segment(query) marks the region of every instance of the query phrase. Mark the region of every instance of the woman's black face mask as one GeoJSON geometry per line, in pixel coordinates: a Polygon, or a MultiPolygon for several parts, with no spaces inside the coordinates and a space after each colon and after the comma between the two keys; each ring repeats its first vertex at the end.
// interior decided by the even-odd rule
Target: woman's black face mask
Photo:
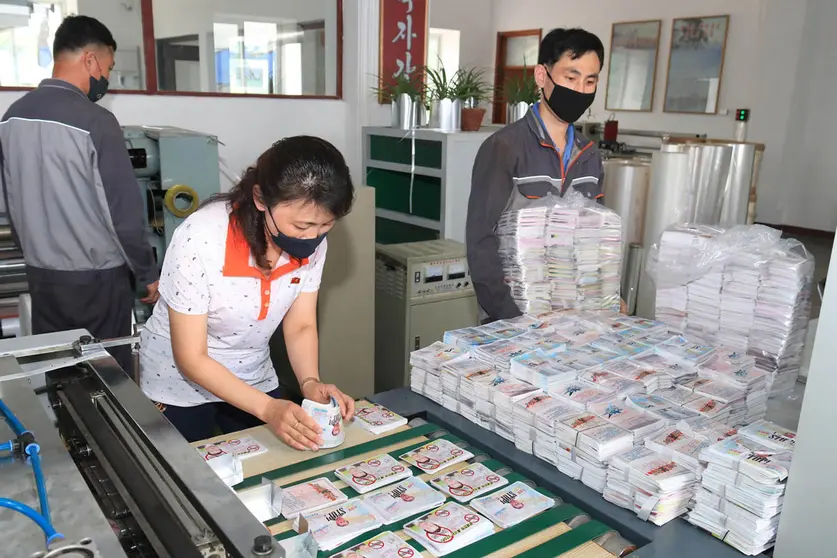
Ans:
{"type": "Polygon", "coordinates": [[[274,234],[268,230],[268,233],[276,246],[291,257],[302,260],[310,257],[326,237],[326,233],[314,238],[308,239],[303,239],[287,236],[280,231],[271,212],[268,210],[264,212],[269,215],[278,234],[274,234]]]}

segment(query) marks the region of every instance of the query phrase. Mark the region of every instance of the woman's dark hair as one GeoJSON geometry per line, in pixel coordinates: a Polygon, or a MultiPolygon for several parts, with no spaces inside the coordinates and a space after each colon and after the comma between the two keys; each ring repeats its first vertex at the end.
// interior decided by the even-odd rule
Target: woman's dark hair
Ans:
{"type": "Polygon", "coordinates": [[[237,184],[227,193],[214,196],[206,204],[225,200],[231,207],[231,217],[242,232],[258,265],[267,269],[266,252],[267,248],[265,214],[257,208],[254,202],[254,187],[259,185],[262,203],[270,209],[279,204],[297,201],[311,203],[329,212],[338,220],[350,212],[354,199],[354,189],[349,170],[341,153],[330,143],[320,138],[308,136],[297,136],[282,139],[275,143],[257,159],[257,163],[247,169],[237,184]]]}

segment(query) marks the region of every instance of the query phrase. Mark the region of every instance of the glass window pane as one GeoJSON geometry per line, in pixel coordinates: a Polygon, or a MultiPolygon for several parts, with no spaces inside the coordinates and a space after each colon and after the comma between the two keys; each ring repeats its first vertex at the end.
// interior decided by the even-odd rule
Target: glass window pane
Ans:
{"type": "Polygon", "coordinates": [[[0,26],[0,86],[37,86],[40,81],[52,75],[53,61],[52,51],[55,32],[65,16],[71,14],[81,14],[96,18],[109,28],[117,44],[114,68],[110,76],[110,88],[115,89],[128,89],[137,90],[145,88],[145,65],[143,56],[141,14],[138,0],[121,2],[92,2],[88,0],[58,0],[51,2],[33,2],[30,9],[24,6],[20,14],[14,14],[15,5],[4,6],[4,13],[0,26]]]}
{"type": "Polygon", "coordinates": [[[163,91],[195,91],[224,93],[335,96],[337,92],[337,0],[289,0],[280,3],[239,0],[153,0],[159,89],[163,91]]]}
{"type": "Polygon", "coordinates": [[[537,62],[539,46],[539,37],[536,35],[528,36],[510,37],[506,38],[506,49],[505,66],[526,66],[530,67],[534,66],[537,62]]]}

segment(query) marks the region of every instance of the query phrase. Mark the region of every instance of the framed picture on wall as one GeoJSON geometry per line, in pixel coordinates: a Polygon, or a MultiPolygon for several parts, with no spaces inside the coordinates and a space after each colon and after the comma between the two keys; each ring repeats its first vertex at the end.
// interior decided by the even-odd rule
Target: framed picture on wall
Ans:
{"type": "Polygon", "coordinates": [[[653,103],[657,61],[662,20],[651,20],[649,21],[625,22],[613,23],[612,30],[606,96],[606,109],[616,111],[652,111],[653,103]]]}
{"type": "Polygon", "coordinates": [[[718,101],[722,78],[726,43],[729,24],[729,15],[682,18],[673,20],[664,108],[665,112],[705,114],[716,114],[718,110],[718,101]]]}

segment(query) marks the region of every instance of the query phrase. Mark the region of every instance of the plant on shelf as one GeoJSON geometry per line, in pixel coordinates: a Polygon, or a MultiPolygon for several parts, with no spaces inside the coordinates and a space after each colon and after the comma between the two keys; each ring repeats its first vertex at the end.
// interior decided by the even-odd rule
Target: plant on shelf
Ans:
{"type": "Polygon", "coordinates": [[[449,75],[443,65],[436,69],[425,66],[424,73],[426,77],[427,81],[428,94],[431,100],[435,101],[448,100],[456,100],[457,84],[457,80],[458,74],[449,75]]]}
{"type": "Polygon", "coordinates": [[[524,66],[522,75],[506,78],[504,86],[504,101],[508,104],[512,104],[525,103],[529,105],[533,104],[539,100],[540,92],[535,81],[534,74],[529,72],[529,68],[524,66]]]}
{"type": "Polygon", "coordinates": [[[494,90],[485,78],[485,69],[470,68],[458,70],[456,80],[456,97],[462,101],[462,131],[479,131],[486,109],[478,105],[482,102],[489,101],[494,90]]]}
{"type": "Polygon", "coordinates": [[[423,76],[419,73],[415,73],[410,75],[402,74],[394,79],[394,81],[387,83],[379,76],[377,79],[377,85],[372,88],[374,93],[378,98],[380,102],[391,102],[398,99],[402,95],[407,95],[414,101],[421,99],[425,93],[424,81],[423,76]]]}
{"type": "Polygon", "coordinates": [[[462,69],[457,73],[456,82],[456,97],[460,99],[467,104],[473,105],[473,109],[478,103],[491,100],[493,90],[485,76],[486,70],[474,68],[462,69]]]}

